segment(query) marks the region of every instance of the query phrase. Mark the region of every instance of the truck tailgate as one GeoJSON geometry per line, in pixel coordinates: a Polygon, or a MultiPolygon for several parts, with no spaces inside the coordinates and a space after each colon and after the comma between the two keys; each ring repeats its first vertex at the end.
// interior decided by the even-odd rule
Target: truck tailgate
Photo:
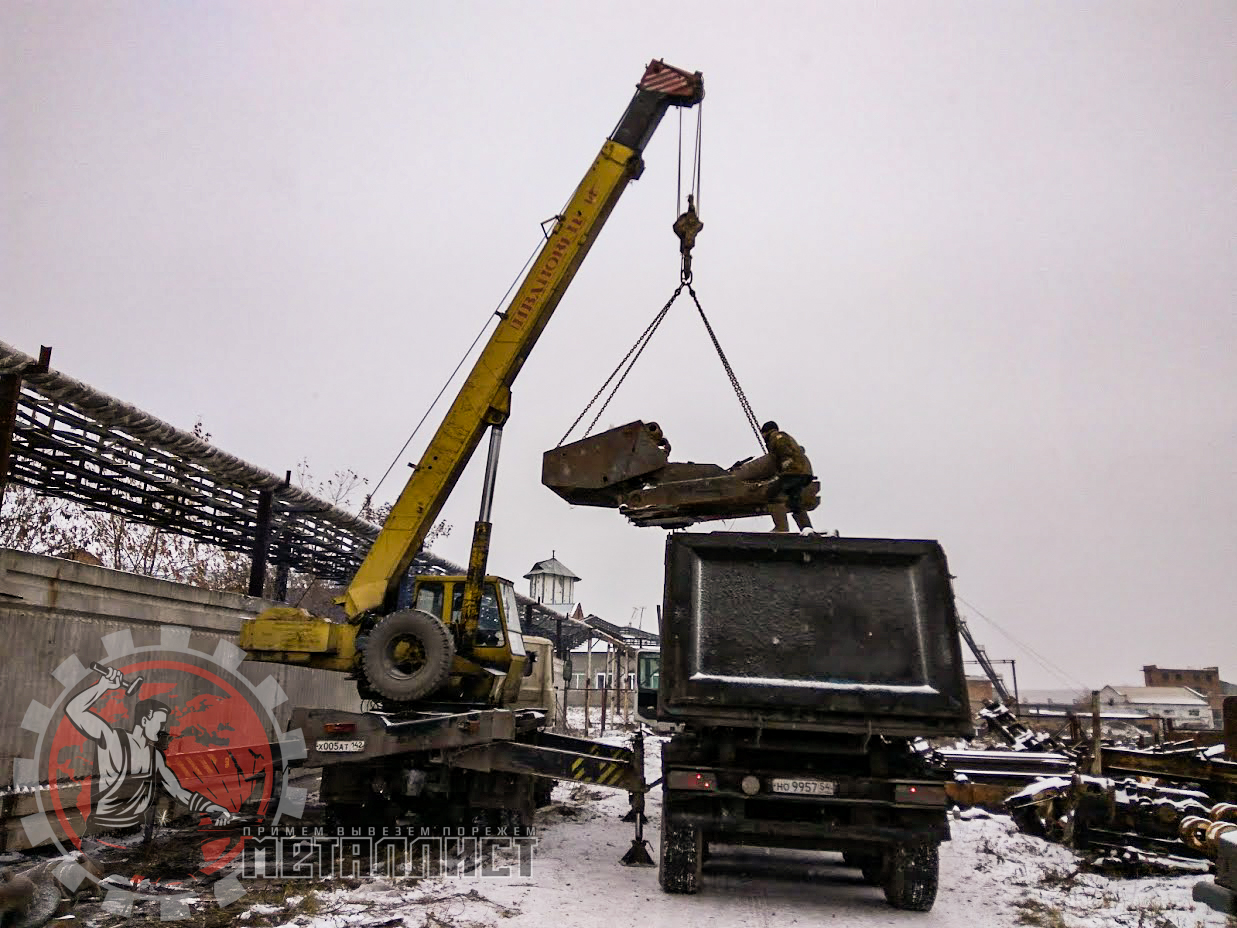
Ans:
{"type": "Polygon", "coordinates": [[[739,533],[668,535],[659,710],[662,719],[722,725],[794,726],[898,735],[969,734],[972,730],[952,592],[944,552],[936,542],[739,533]]]}

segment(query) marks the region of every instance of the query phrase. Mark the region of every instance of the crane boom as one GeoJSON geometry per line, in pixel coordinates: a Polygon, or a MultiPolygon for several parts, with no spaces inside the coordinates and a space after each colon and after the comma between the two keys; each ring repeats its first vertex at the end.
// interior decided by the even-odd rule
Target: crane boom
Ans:
{"type": "Polygon", "coordinates": [[[642,150],[670,106],[693,106],[704,98],[702,77],[655,60],[648,67],[626,112],[577,187],[500,320],[393,507],[380,533],[340,601],[353,622],[367,612],[391,610],[401,579],[410,566],[460,476],[478,446],[487,427],[503,425],[510,413],[510,388],[628,182],[642,173],[642,150]]]}

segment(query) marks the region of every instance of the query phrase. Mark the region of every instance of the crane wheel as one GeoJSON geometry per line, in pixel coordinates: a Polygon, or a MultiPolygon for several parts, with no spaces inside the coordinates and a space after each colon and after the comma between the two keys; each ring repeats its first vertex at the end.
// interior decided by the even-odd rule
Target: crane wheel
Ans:
{"type": "Polygon", "coordinates": [[[454,640],[449,630],[432,614],[418,610],[407,610],[391,614],[380,620],[369,633],[362,650],[362,672],[369,687],[385,699],[403,702],[412,702],[430,696],[447,682],[455,654],[454,640]]]}

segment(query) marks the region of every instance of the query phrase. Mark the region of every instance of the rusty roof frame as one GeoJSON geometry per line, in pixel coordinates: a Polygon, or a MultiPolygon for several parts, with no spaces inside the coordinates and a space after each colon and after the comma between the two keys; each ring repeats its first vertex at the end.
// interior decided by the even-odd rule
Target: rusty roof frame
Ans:
{"type": "MultiPolygon", "coordinates": [[[[264,490],[272,493],[271,561],[324,579],[344,581],[350,578],[380,530],[379,526],[289,483],[287,479],[248,463],[152,415],[44,365],[0,341],[0,374],[21,377],[9,455],[8,480],[45,495],[67,500],[232,551],[253,554],[257,533],[259,496],[264,490]]],[[[424,559],[438,567],[454,567],[432,556],[424,559]]]]}

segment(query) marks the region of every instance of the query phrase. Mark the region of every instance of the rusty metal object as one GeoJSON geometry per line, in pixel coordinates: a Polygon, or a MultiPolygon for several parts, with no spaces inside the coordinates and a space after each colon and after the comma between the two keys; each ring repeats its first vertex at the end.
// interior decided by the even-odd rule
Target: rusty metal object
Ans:
{"type": "Polygon", "coordinates": [[[1237,760],[1237,696],[1226,696],[1222,704],[1222,719],[1225,747],[1225,757],[1230,760],[1237,760]]]}
{"type": "Polygon", "coordinates": [[[1232,823],[1214,823],[1207,816],[1206,794],[1196,791],[1152,786],[1129,779],[1122,781],[1079,775],[1068,778],[1050,778],[1031,785],[1005,802],[1012,816],[1022,831],[1073,846],[1077,850],[1105,852],[1135,849],[1153,855],[1167,854],[1183,857],[1214,856],[1214,850],[1208,850],[1210,828],[1232,823]]]}
{"type": "MultiPolygon", "coordinates": [[[[635,525],[680,528],[699,522],[767,515],[787,501],[778,478],[751,479],[741,463],[729,469],[713,464],[668,461],[669,445],[657,424],[637,421],[544,453],[542,483],[571,504],[616,508],[635,525]]],[[[820,483],[814,480],[800,495],[802,510],[809,511],[819,506],[820,483]]]]}
{"type": "MultiPolygon", "coordinates": [[[[635,526],[682,527],[698,522],[733,519],[772,514],[773,509],[785,506],[787,501],[778,479],[751,481],[717,468],[716,474],[705,470],[716,465],[678,465],[698,468],[697,476],[675,480],[673,471],[659,476],[656,484],[628,493],[619,509],[635,526]]],[[[813,481],[800,495],[801,511],[811,511],[819,506],[819,481],[813,481]]]]}
{"type": "Polygon", "coordinates": [[[1237,763],[1210,755],[1191,746],[1187,748],[1157,751],[1124,749],[1105,746],[1102,750],[1102,765],[1105,776],[1116,773],[1147,776],[1178,783],[1197,783],[1205,791],[1216,799],[1237,799],[1237,763]]]}
{"type": "Polygon", "coordinates": [[[634,486],[634,482],[667,467],[670,447],[656,423],[636,421],[546,452],[543,456],[542,483],[573,505],[583,505],[615,508],[619,505],[624,489],[634,486]]]}
{"type": "Polygon", "coordinates": [[[1035,732],[1024,723],[1003,703],[996,700],[986,700],[978,715],[986,724],[988,732],[1006,741],[1014,751],[1044,752],[1067,753],[1069,749],[1061,742],[1046,732],[1035,732]]]}

